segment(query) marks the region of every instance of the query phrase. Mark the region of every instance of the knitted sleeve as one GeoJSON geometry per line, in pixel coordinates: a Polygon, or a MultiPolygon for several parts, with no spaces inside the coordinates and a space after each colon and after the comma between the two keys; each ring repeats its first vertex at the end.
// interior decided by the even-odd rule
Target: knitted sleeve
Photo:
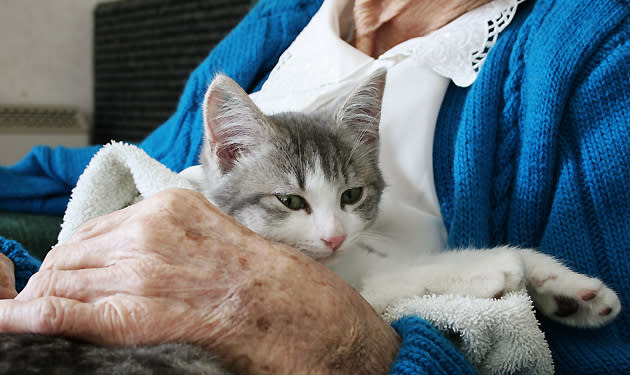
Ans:
{"type": "Polygon", "coordinates": [[[431,374],[442,375],[459,374],[464,375],[478,373],[472,366],[447,338],[426,321],[417,317],[408,316],[392,323],[392,327],[398,332],[402,339],[402,344],[395,362],[390,371],[390,375],[416,375],[431,374]]]}

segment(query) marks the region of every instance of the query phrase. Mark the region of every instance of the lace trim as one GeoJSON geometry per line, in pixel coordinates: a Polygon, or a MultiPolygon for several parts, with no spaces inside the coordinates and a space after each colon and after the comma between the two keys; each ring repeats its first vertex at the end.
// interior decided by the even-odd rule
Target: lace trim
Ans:
{"type": "Polygon", "coordinates": [[[438,73],[450,78],[459,86],[469,86],[475,79],[490,50],[496,43],[499,33],[507,27],[514,17],[518,5],[526,0],[495,0],[489,3],[463,15],[426,38],[426,43],[413,53],[422,63],[431,67],[438,73]]]}
{"type": "Polygon", "coordinates": [[[517,6],[526,0],[517,0],[511,5],[505,9],[494,19],[488,20],[487,31],[486,46],[481,50],[473,51],[472,56],[472,64],[474,72],[478,72],[486,57],[491,48],[494,46],[497,40],[499,33],[507,27],[512,20],[516,12],[517,6]]]}

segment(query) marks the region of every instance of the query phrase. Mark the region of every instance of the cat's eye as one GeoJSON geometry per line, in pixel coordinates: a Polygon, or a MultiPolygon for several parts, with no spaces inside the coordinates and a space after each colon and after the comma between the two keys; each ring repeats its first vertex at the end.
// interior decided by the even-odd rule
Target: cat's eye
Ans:
{"type": "Polygon", "coordinates": [[[276,196],[278,200],[288,208],[292,210],[296,210],[305,209],[308,207],[307,203],[305,199],[297,195],[289,195],[277,194],[276,196]]]}
{"type": "Polygon", "coordinates": [[[363,189],[364,188],[359,187],[355,188],[349,189],[343,192],[341,196],[341,204],[342,206],[347,205],[351,205],[357,203],[361,198],[363,193],[363,189]]]}

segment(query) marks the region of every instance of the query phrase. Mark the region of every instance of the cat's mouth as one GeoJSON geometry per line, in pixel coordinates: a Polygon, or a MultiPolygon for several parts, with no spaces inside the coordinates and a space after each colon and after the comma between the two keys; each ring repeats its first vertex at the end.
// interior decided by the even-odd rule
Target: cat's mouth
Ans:
{"type": "Polygon", "coordinates": [[[304,254],[318,261],[320,261],[333,257],[335,254],[331,251],[330,254],[322,254],[322,253],[304,249],[300,249],[304,254]]]}
{"type": "Polygon", "coordinates": [[[299,251],[308,256],[320,262],[325,262],[335,258],[339,251],[333,251],[329,249],[316,249],[308,248],[296,247],[299,251]]]}

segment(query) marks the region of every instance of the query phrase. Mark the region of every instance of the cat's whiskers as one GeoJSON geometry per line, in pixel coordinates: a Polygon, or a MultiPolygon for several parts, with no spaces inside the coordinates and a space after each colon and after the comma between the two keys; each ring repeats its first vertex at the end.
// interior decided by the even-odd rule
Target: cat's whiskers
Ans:
{"type": "Polygon", "coordinates": [[[354,153],[360,144],[360,140],[359,142],[357,139],[353,139],[353,144],[348,157],[345,162],[343,167],[342,174],[346,175],[345,174],[347,173],[347,169],[350,164],[351,161],[354,153]]]}
{"type": "Polygon", "coordinates": [[[384,233],[384,232],[371,229],[366,229],[356,235],[359,237],[358,240],[364,240],[384,242],[396,239],[392,236],[392,235],[384,233]]]}
{"type": "MultiPolygon", "coordinates": [[[[353,139],[353,143],[348,157],[345,162],[344,165],[342,173],[345,175],[347,173],[347,169],[350,164],[355,153],[360,147],[362,142],[361,140],[363,136],[368,130],[367,127],[361,134],[361,138],[355,138],[353,139]]],[[[364,155],[359,155],[358,154],[357,159],[361,159],[364,155]]],[[[364,151],[364,153],[368,153],[366,152],[364,151]]]]}
{"type": "Polygon", "coordinates": [[[298,152],[298,159],[299,167],[300,171],[299,172],[303,179],[304,175],[305,177],[304,167],[304,163],[305,161],[302,152],[301,144],[300,131],[300,127],[296,127],[297,144],[298,152]]]}

